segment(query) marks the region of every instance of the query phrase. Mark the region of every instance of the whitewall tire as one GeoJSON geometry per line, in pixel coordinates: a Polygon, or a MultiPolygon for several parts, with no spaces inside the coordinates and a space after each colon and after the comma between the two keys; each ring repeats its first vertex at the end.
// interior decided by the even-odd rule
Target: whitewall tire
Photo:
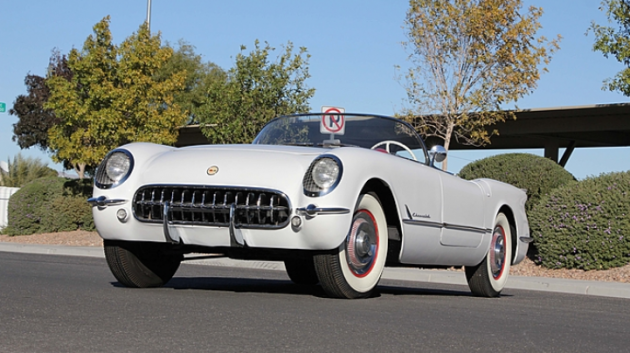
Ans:
{"type": "Polygon", "coordinates": [[[350,228],[345,240],[334,253],[316,255],[314,259],[315,267],[320,283],[327,294],[332,297],[353,299],[368,297],[379,282],[386,262],[388,243],[386,219],[380,203],[375,194],[364,194],[359,198],[350,228]]]}
{"type": "Polygon", "coordinates": [[[504,288],[509,276],[510,266],[512,259],[512,239],[511,228],[508,219],[503,213],[499,213],[496,218],[491,238],[490,246],[486,256],[482,262],[478,265],[473,267],[466,267],[466,276],[468,281],[469,287],[474,295],[485,297],[497,297],[504,288]]]}

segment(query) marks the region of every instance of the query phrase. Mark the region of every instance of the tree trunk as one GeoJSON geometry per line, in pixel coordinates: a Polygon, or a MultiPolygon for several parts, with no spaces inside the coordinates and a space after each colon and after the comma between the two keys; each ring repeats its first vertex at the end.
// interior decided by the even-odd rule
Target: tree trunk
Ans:
{"type": "Polygon", "coordinates": [[[84,178],[85,171],[86,165],[85,163],[73,163],[74,169],[78,176],[80,180],[83,180],[84,178]]]}
{"type": "Polygon", "coordinates": [[[442,169],[443,171],[447,171],[448,163],[448,154],[450,143],[452,133],[454,128],[453,124],[449,124],[445,135],[444,138],[444,146],[443,146],[447,152],[447,158],[443,161],[442,165],[442,169]]]}

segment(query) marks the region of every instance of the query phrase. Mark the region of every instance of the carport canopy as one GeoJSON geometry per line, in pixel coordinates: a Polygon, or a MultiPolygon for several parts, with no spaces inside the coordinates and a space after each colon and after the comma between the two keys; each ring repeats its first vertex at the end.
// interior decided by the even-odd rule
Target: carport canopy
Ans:
{"type": "MultiPolygon", "coordinates": [[[[543,148],[545,157],[550,158],[564,167],[575,148],[590,147],[625,147],[630,146],[630,103],[619,103],[617,104],[605,104],[537,109],[528,109],[515,111],[516,120],[507,120],[488,127],[489,131],[496,129],[500,134],[491,137],[491,144],[481,147],[463,145],[452,139],[448,149],[452,150],[483,149],[534,149],[543,148]],[[563,155],[558,160],[560,148],[565,148],[563,155]]],[[[429,139],[427,145],[440,144],[435,140],[429,139]]]]}

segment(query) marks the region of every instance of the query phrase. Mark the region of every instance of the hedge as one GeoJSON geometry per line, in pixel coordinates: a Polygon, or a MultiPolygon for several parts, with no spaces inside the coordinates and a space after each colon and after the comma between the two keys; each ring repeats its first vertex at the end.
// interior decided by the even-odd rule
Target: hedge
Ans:
{"type": "Polygon", "coordinates": [[[535,246],[538,252],[535,262],[547,268],[572,268],[590,270],[624,266],[630,262],[630,216],[630,172],[605,174],[561,187],[541,199],[528,215],[535,246]]]}
{"type": "Polygon", "coordinates": [[[94,225],[91,213],[91,207],[86,201],[91,194],[91,185],[89,180],[75,180],[56,177],[48,177],[35,180],[25,185],[10,197],[8,208],[8,225],[2,232],[12,236],[75,230],[79,229],[88,230],[94,230],[94,225]]]}
{"type": "Polygon", "coordinates": [[[541,197],[559,186],[574,182],[576,180],[571,173],[550,159],[531,154],[519,153],[508,153],[489,157],[470,163],[462,168],[459,173],[459,177],[469,180],[480,178],[488,178],[498,180],[515,186],[527,190],[528,200],[526,204],[526,210],[528,211],[539,201],[541,197]]]}

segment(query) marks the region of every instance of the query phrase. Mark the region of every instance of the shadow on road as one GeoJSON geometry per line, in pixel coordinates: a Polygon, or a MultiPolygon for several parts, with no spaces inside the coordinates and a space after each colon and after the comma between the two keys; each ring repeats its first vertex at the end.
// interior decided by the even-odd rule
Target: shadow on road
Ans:
{"type": "MultiPolygon", "coordinates": [[[[322,298],[328,298],[323,289],[318,285],[313,286],[307,285],[297,285],[288,280],[274,279],[241,278],[223,277],[175,277],[168,282],[163,288],[169,288],[177,290],[203,290],[220,291],[240,293],[264,293],[312,296],[322,298]]],[[[444,285],[440,289],[434,284],[427,284],[428,288],[408,287],[397,283],[394,285],[380,285],[374,290],[374,294],[369,298],[375,298],[387,295],[396,296],[414,296],[469,297],[473,295],[469,291],[454,289],[455,286],[444,285]],[[447,289],[443,287],[452,287],[447,289]]],[[[114,287],[123,287],[119,282],[111,282],[114,287]]]]}

